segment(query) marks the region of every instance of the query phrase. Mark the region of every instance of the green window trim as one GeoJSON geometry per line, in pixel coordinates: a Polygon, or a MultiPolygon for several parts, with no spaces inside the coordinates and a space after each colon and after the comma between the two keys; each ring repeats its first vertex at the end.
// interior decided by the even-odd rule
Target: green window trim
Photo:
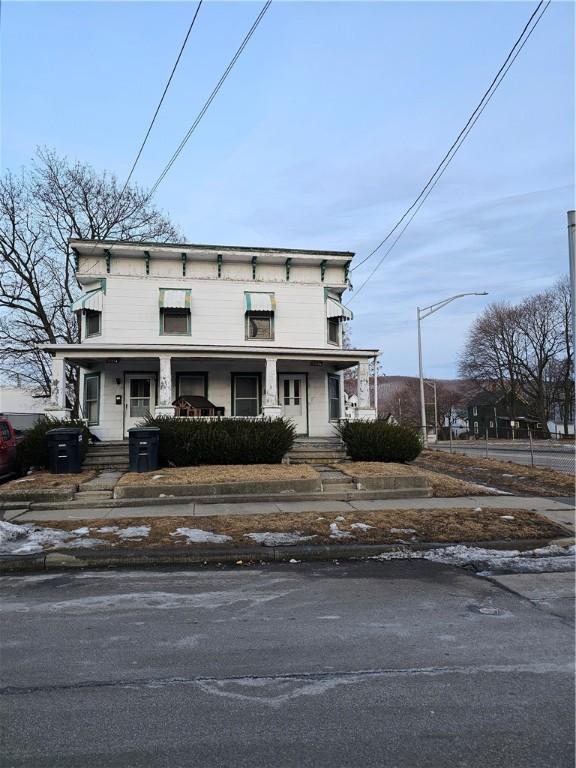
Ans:
{"type": "Polygon", "coordinates": [[[100,421],[101,375],[100,373],[95,373],[93,374],[85,374],[84,379],[83,406],[84,416],[87,420],[89,426],[99,425],[100,421]],[[88,383],[91,379],[96,381],[96,397],[88,400],[88,383]],[[90,410],[87,403],[96,403],[96,414],[95,418],[90,419],[90,410]]]}

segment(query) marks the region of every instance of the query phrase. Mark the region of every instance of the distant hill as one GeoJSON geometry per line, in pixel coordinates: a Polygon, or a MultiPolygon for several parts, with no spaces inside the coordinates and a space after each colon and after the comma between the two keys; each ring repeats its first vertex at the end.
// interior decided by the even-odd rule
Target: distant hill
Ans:
{"type": "MultiPolygon", "coordinates": [[[[406,386],[417,387],[419,383],[419,378],[412,376],[390,375],[380,375],[378,379],[378,400],[381,404],[393,401],[402,391],[406,386]]],[[[479,391],[478,385],[470,380],[458,379],[434,379],[438,385],[457,393],[454,404],[456,406],[465,406],[470,398],[479,391]]],[[[345,379],[345,390],[349,395],[356,394],[357,384],[356,378],[345,379]]],[[[373,377],[370,377],[370,391],[373,392],[373,377]]]]}

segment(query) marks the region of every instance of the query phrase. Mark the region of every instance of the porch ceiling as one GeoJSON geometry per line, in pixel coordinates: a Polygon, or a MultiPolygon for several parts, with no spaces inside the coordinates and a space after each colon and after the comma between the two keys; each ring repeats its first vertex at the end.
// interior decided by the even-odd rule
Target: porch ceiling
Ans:
{"type": "Polygon", "coordinates": [[[330,363],[340,368],[346,368],[361,362],[365,362],[379,354],[378,350],[312,348],[260,347],[170,345],[91,345],[42,345],[42,349],[57,357],[62,357],[81,365],[98,360],[123,360],[137,358],[147,358],[156,359],[160,357],[169,356],[175,359],[250,359],[263,360],[269,356],[279,360],[292,360],[330,363]]]}

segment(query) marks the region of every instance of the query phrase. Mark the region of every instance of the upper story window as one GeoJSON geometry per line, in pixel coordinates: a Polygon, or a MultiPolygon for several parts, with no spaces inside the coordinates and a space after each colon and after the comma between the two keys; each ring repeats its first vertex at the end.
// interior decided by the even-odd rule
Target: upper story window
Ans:
{"type": "Polygon", "coordinates": [[[274,339],[274,316],[276,307],[274,294],[270,293],[245,293],[245,338],[248,340],[270,340],[274,339]]]}
{"type": "Polygon", "coordinates": [[[84,310],[85,337],[97,336],[101,334],[101,311],[89,310],[84,310]]]}
{"type": "Polygon", "coordinates": [[[352,312],[343,305],[335,298],[331,296],[326,296],[327,337],[328,343],[334,345],[341,346],[342,340],[342,335],[341,326],[343,321],[352,319],[352,312]]]}
{"type": "Polygon", "coordinates": [[[190,335],[191,331],[191,326],[190,297],[191,291],[187,289],[161,289],[159,293],[160,331],[160,335],[190,335]]]}

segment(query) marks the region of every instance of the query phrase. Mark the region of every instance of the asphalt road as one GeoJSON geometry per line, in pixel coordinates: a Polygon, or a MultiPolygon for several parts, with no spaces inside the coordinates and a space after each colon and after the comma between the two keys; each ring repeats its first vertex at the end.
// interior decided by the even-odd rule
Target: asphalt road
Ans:
{"type": "Polygon", "coordinates": [[[471,573],[421,561],[281,565],[197,570],[92,572],[4,577],[1,581],[3,767],[172,768],[195,766],[338,768],[364,766],[406,768],[425,766],[572,768],[574,760],[573,683],[573,644],[570,620],[471,573]]]}
{"type": "MultiPolygon", "coordinates": [[[[550,468],[574,475],[576,467],[574,449],[568,446],[559,446],[555,448],[548,445],[534,442],[534,467],[550,468]]],[[[513,462],[524,465],[531,466],[532,459],[528,444],[518,446],[497,444],[489,444],[488,458],[513,462]]],[[[463,444],[459,441],[454,447],[454,453],[476,456],[482,458],[486,458],[486,447],[482,441],[463,444]]],[[[436,450],[450,451],[449,444],[440,443],[431,447],[436,450]]]]}

